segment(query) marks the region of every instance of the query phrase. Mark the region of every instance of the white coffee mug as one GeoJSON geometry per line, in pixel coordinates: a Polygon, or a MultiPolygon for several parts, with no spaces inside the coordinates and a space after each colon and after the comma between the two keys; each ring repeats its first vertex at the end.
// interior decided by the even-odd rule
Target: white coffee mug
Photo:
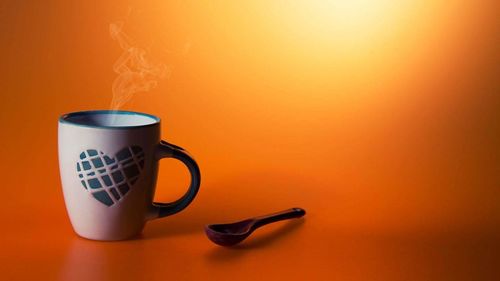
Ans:
{"type": "Polygon", "coordinates": [[[148,220],[172,215],[182,210],[190,204],[198,192],[201,178],[197,163],[184,149],[160,140],[160,119],[152,115],[137,112],[98,110],[77,112],[62,115],[59,119],[58,141],[60,173],[64,197],[69,218],[76,233],[85,238],[96,240],[121,240],[131,238],[139,234],[148,220]],[[178,159],[188,167],[191,175],[191,184],[186,194],[175,202],[169,203],[153,203],[159,160],[167,157],[178,159]]]}

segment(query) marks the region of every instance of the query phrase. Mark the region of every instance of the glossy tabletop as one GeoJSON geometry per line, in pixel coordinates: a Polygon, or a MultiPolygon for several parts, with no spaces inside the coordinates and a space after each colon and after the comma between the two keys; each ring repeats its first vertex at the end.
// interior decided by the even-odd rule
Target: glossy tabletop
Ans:
{"type": "MultiPolygon", "coordinates": [[[[148,1],[1,1],[0,6],[0,121],[1,127],[0,280],[500,280],[500,71],[498,2],[492,1],[355,1],[148,1]],[[132,39],[134,46],[145,51],[144,59],[167,67],[168,75],[157,78],[148,91],[140,91],[119,108],[154,114],[162,119],[162,138],[190,150],[201,168],[202,182],[199,194],[187,209],[174,216],[149,222],[139,238],[117,242],[99,242],[82,239],[74,233],[67,216],[59,178],[57,151],[57,118],[65,112],[111,108],[112,86],[118,75],[112,68],[125,50],[110,35],[110,23],[115,23],[132,39]],[[203,230],[205,224],[229,222],[294,207],[307,209],[305,218],[264,226],[235,248],[222,248],[208,241],[203,230]]],[[[155,201],[168,202],[182,196],[188,183],[188,172],[178,161],[161,160],[155,201]]]]}

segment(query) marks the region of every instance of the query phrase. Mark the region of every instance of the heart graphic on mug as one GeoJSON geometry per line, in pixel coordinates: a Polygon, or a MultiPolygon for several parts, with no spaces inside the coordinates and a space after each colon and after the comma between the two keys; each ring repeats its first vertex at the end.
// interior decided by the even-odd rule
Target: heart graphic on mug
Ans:
{"type": "Polygon", "coordinates": [[[141,147],[137,146],[130,146],[119,150],[113,158],[106,155],[101,151],[94,149],[88,149],[80,153],[76,166],[79,177],[84,188],[91,193],[94,198],[107,206],[111,206],[119,201],[127,194],[139,177],[144,165],[144,153],[141,147]]]}

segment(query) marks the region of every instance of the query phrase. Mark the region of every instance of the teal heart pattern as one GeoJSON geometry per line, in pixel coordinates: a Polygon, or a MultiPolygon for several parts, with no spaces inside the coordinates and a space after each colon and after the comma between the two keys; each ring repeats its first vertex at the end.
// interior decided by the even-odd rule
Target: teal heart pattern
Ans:
{"type": "Polygon", "coordinates": [[[88,149],[80,153],[76,167],[80,181],[84,188],[91,193],[94,198],[107,206],[111,206],[120,201],[130,190],[134,184],[139,178],[144,166],[144,153],[141,147],[133,145],[122,149],[116,153],[115,157],[112,158],[102,152],[95,149],[88,149]]]}

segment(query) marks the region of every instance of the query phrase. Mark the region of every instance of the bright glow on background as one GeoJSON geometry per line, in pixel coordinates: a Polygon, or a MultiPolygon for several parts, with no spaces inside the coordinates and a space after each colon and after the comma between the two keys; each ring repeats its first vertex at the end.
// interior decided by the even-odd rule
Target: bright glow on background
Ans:
{"type": "Polygon", "coordinates": [[[376,1],[364,0],[342,1],[329,1],[314,0],[312,1],[295,1],[291,3],[282,1],[274,2],[273,16],[278,19],[284,20],[286,24],[295,34],[300,36],[304,39],[314,41],[318,43],[327,44],[336,43],[351,47],[358,45],[369,43],[373,44],[372,40],[382,39],[390,29],[394,29],[394,25],[402,24],[394,20],[398,17],[407,17],[409,12],[407,7],[408,3],[403,1],[395,5],[389,1],[376,1]]]}

